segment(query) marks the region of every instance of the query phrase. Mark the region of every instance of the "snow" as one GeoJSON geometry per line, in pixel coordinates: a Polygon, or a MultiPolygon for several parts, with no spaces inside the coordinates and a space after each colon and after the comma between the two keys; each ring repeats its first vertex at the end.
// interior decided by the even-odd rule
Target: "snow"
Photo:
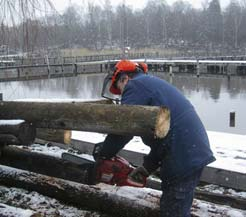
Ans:
{"type": "Polygon", "coordinates": [[[24,217],[30,217],[33,213],[34,215],[34,212],[28,209],[23,209],[10,206],[6,205],[7,204],[0,203],[0,211],[1,215],[0,216],[7,216],[24,217]]]}
{"type": "Polygon", "coordinates": [[[232,216],[239,217],[245,217],[242,213],[236,210],[230,210],[227,212],[227,216],[234,217],[232,216]]]}
{"type": "MultiPolygon", "coordinates": [[[[74,207],[67,206],[54,199],[46,197],[35,192],[28,192],[22,189],[6,188],[4,186],[0,186],[0,213],[6,216],[28,217],[34,214],[33,210],[44,213],[48,216],[55,216],[59,214],[58,216],[71,217],[76,215],[79,216],[89,216],[100,217],[101,215],[94,212],[94,213],[88,211],[80,210],[74,207]],[[25,210],[20,204],[25,204],[25,210]],[[10,204],[9,201],[17,201],[10,204]],[[6,200],[2,197],[6,195],[6,200]],[[1,193],[4,189],[5,194],[1,193]]],[[[217,161],[208,166],[229,170],[240,172],[245,174],[246,162],[246,135],[231,134],[218,132],[208,131],[208,134],[212,149],[217,159],[217,161]]],[[[114,186],[109,186],[105,184],[98,184],[99,189],[106,193],[116,195],[116,197],[124,197],[128,199],[136,205],[141,204],[149,207],[153,207],[159,204],[159,200],[161,193],[161,191],[145,188],[135,188],[126,186],[122,187],[114,186]]],[[[196,216],[217,217],[223,216],[228,217],[241,217],[246,216],[246,211],[235,209],[229,207],[194,199],[192,211],[196,216]]],[[[44,145],[34,144],[28,147],[31,151],[42,153],[60,158],[63,152],[73,152],[73,153],[88,159],[92,159],[92,155],[82,154],[73,150],[65,150],[48,144],[44,145]]],[[[74,131],[72,133],[72,139],[80,140],[95,143],[103,141],[105,138],[106,134],[74,131]]],[[[211,192],[238,197],[246,200],[246,192],[236,192],[235,190],[213,185],[207,185],[198,188],[211,192]]],[[[149,152],[149,148],[143,144],[140,137],[134,137],[125,147],[124,149],[147,154],[149,152]]],[[[14,169],[9,167],[1,166],[2,168],[10,173],[18,174],[22,170],[14,169]]]]}
{"type": "MultiPolygon", "coordinates": [[[[48,144],[44,145],[36,144],[34,144],[30,146],[29,145],[28,150],[35,152],[42,153],[51,156],[59,158],[61,158],[62,153],[66,152],[73,153],[73,154],[84,158],[90,160],[94,160],[92,156],[87,154],[82,154],[75,150],[70,149],[66,150],[58,147],[56,146],[49,146],[48,144]]],[[[242,192],[240,191],[238,192],[232,189],[230,189],[222,187],[216,185],[210,184],[211,185],[207,185],[199,187],[199,189],[215,193],[226,195],[231,195],[242,198],[246,199],[246,192],[242,192]]],[[[19,146],[15,146],[15,147],[20,148],[25,148],[26,150],[26,147],[19,146]]],[[[150,178],[155,180],[155,178],[152,177],[150,178]]],[[[7,170],[9,167],[4,168],[7,170]]],[[[9,172],[14,170],[12,169],[9,172]]],[[[159,180],[158,178],[156,181],[159,180]]]]}
{"type": "Polygon", "coordinates": [[[219,216],[220,217],[245,217],[246,213],[246,212],[241,210],[233,209],[231,207],[225,206],[218,206],[212,203],[207,202],[195,199],[194,198],[192,210],[196,215],[196,216],[211,217],[219,216]],[[215,214],[217,213],[218,215],[215,214]]]}
{"type": "Polygon", "coordinates": [[[48,103],[46,102],[59,103],[66,103],[79,102],[77,103],[81,102],[91,102],[95,101],[95,102],[99,100],[103,100],[101,98],[95,99],[91,99],[88,101],[88,99],[84,99],[72,98],[67,99],[61,98],[53,98],[49,99],[35,98],[29,98],[27,99],[17,99],[14,101],[25,102],[44,102],[48,103]]]}
{"type": "Polygon", "coordinates": [[[17,120],[0,120],[0,125],[17,125],[25,122],[26,121],[19,119],[15,119],[17,120]]]}
{"type": "MultiPolygon", "coordinates": [[[[78,209],[71,206],[67,206],[52,198],[41,195],[36,192],[29,192],[23,189],[9,188],[0,185],[0,207],[0,213],[4,213],[7,216],[16,216],[25,217],[33,215],[32,209],[40,213],[45,213],[46,216],[65,216],[63,217],[81,216],[100,217],[100,214],[78,209]],[[25,210],[17,207],[23,207],[24,203],[25,210]]],[[[107,185],[102,183],[97,185],[98,189],[103,192],[114,195],[116,200],[119,197],[127,198],[132,203],[137,206],[141,204],[148,207],[154,207],[159,206],[159,199],[161,195],[161,191],[155,190],[148,188],[136,188],[127,186],[121,187],[107,185]]],[[[230,207],[207,202],[195,199],[193,205],[192,212],[195,216],[218,217],[237,217],[246,216],[246,212],[242,210],[234,209],[230,207]]],[[[33,151],[55,156],[60,157],[63,152],[72,151],[70,150],[65,150],[54,146],[34,144],[27,148],[33,151]]],[[[237,192],[231,189],[227,189],[214,185],[200,187],[209,191],[230,195],[238,196],[244,199],[246,198],[246,192],[237,192]]],[[[9,173],[14,173],[17,175],[23,171],[5,166],[1,166],[1,168],[9,173]]],[[[67,181],[69,183],[79,188],[79,184],[67,181]]],[[[103,139],[106,135],[101,135],[103,139]]],[[[74,154],[80,155],[74,151],[74,154]]]]}
{"type": "Polygon", "coordinates": [[[217,160],[209,165],[211,167],[238,172],[241,173],[246,174],[246,135],[228,134],[230,133],[213,132],[209,131],[208,134],[211,145],[211,147],[217,160]]]}
{"type": "Polygon", "coordinates": [[[216,185],[212,184],[208,184],[208,185],[196,187],[200,190],[214,193],[224,195],[228,195],[232,196],[246,200],[246,192],[238,191],[232,190],[234,189],[226,188],[216,185]]]}
{"type": "MultiPolygon", "coordinates": [[[[104,216],[99,213],[90,211],[82,210],[75,207],[66,205],[53,198],[48,197],[32,191],[29,191],[17,188],[11,188],[3,186],[0,186],[0,213],[4,216],[30,217],[37,212],[43,216],[51,217],[55,216],[70,217],[77,216],[86,217],[97,217],[104,216]]],[[[159,191],[147,188],[121,187],[107,185],[102,183],[94,186],[101,191],[115,196],[115,199],[124,197],[129,201],[137,206],[140,204],[151,208],[159,207],[159,200],[161,195],[161,191],[159,191]]],[[[200,200],[194,199],[192,210],[192,212],[195,216],[218,217],[241,217],[246,215],[246,211],[232,208],[231,207],[207,202],[200,200]]],[[[8,167],[1,166],[1,168],[13,173],[20,173],[24,171],[8,167]]],[[[81,184],[67,181],[68,184],[78,185],[78,190],[80,185],[81,184]]]]}
{"type": "Polygon", "coordinates": [[[136,205],[141,205],[147,207],[153,208],[157,206],[159,206],[159,202],[161,195],[161,191],[156,190],[148,188],[137,188],[133,187],[125,186],[120,187],[116,186],[112,188],[112,186],[101,183],[101,184],[96,185],[99,186],[101,191],[104,192],[106,192],[108,194],[117,195],[117,196],[122,198],[126,198],[131,201],[131,203],[135,204],[136,205]]]}
{"type": "MultiPolygon", "coordinates": [[[[95,133],[79,131],[72,131],[72,139],[82,141],[93,143],[98,143],[104,141],[106,134],[95,133]]],[[[139,137],[135,137],[123,148],[126,150],[142,153],[146,154],[149,153],[150,149],[149,147],[143,144],[141,138],[139,137]]]]}
{"type": "MultiPolygon", "coordinates": [[[[66,150],[67,149],[62,149],[56,146],[50,146],[49,144],[43,145],[38,144],[34,144],[30,146],[27,148],[31,151],[44,154],[58,158],[61,158],[63,152],[69,152],[89,160],[94,161],[94,159],[92,155],[84,154],[80,154],[78,151],[70,149],[66,150]]],[[[25,148],[26,150],[26,147],[22,146],[16,146],[14,147],[21,148],[25,148]]]]}
{"type": "MultiPolygon", "coordinates": [[[[211,150],[212,149],[216,158],[216,161],[208,165],[208,166],[221,169],[228,170],[245,174],[246,172],[246,135],[242,135],[225,133],[221,132],[207,131],[211,146],[211,150]]],[[[96,143],[104,141],[106,135],[104,134],[86,132],[72,131],[72,139],[77,140],[85,141],[87,142],[96,143]]],[[[126,150],[147,154],[149,153],[150,149],[148,146],[144,145],[140,137],[135,137],[123,148],[126,150]]]]}
{"type": "Polygon", "coordinates": [[[30,192],[26,190],[22,189],[14,188],[9,188],[4,186],[0,186],[0,201],[3,203],[0,203],[0,216],[4,216],[27,217],[31,217],[35,212],[30,210],[35,210],[36,213],[43,214],[38,216],[55,217],[53,216],[70,217],[78,216],[82,217],[86,216],[91,217],[97,217],[101,216],[98,213],[89,211],[82,210],[72,206],[68,206],[59,202],[58,200],[42,195],[36,192],[30,192]],[[27,209],[16,208],[12,206],[19,206],[24,207],[27,209]]]}

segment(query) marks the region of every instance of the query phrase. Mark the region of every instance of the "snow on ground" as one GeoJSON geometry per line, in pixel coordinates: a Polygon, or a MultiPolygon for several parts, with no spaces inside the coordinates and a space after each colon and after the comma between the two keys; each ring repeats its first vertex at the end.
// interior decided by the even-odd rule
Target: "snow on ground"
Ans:
{"type": "Polygon", "coordinates": [[[211,167],[233,171],[246,174],[246,135],[228,134],[230,133],[213,132],[209,131],[208,133],[209,139],[211,143],[211,147],[214,153],[217,160],[209,165],[211,167]]]}
{"type": "MultiPolygon", "coordinates": [[[[216,158],[216,161],[208,165],[211,167],[238,172],[246,174],[246,135],[241,135],[225,133],[209,131],[207,131],[211,146],[212,149],[216,158]]],[[[72,131],[72,139],[85,141],[88,142],[95,143],[103,141],[106,135],[104,134],[86,132],[72,131]]],[[[123,148],[127,150],[148,154],[150,148],[142,143],[141,137],[135,137],[123,148]]]]}

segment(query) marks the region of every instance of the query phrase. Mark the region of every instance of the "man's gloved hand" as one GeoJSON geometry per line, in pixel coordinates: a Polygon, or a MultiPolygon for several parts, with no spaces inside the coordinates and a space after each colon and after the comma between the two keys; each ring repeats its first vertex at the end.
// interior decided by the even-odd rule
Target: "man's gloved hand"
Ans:
{"type": "Polygon", "coordinates": [[[95,144],[92,155],[93,155],[94,159],[97,160],[100,156],[102,148],[104,143],[102,142],[100,143],[95,144]]]}
{"type": "Polygon", "coordinates": [[[150,175],[148,171],[142,166],[141,166],[139,167],[138,167],[131,172],[128,176],[132,181],[140,183],[144,183],[146,178],[150,175]]]}

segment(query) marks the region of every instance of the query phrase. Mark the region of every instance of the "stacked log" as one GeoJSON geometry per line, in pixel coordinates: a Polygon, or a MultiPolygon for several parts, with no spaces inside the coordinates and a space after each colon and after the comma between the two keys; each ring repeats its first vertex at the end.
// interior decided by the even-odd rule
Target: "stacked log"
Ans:
{"type": "Polygon", "coordinates": [[[41,128],[37,128],[36,138],[41,139],[47,141],[54,142],[62,144],[71,144],[71,137],[72,133],[71,130],[67,130],[51,129],[41,128]]]}
{"type": "Polygon", "coordinates": [[[119,217],[134,217],[138,216],[145,217],[159,217],[159,206],[160,192],[151,190],[151,191],[146,190],[141,192],[141,198],[129,198],[129,194],[134,197],[134,192],[138,192],[138,188],[128,187],[120,187],[120,188],[103,184],[92,186],[80,184],[74,182],[70,182],[60,179],[25,171],[2,166],[0,166],[0,184],[10,187],[16,187],[38,192],[39,193],[51,197],[80,208],[84,208],[97,211],[119,217]]]}
{"type": "Polygon", "coordinates": [[[118,135],[153,136],[160,138],[165,137],[168,132],[170,123],[170,114],[168,109],[164,107],[146,106],[115,105],[91,103],[78,103],[74,102],[70,103],[36,102],[8,102],[0,102],[0,118],[11,119],[20,118],[34,124],[39,128],[74,130],[94,132],[105,133],[120,134],[118,135]]]}
{"type": "Polygon", "coordinates": [[[31,123],[26,122],[21,120],[0,120],[0,145],[7,145],[11,144],[20,145],[29,145],[33,143],[35,139],[36,135],[36,130],[35,126],[31,123]]]}
{"type": "Polygon", "coordinates": [[[16,147],[6,146],[1,151],[0,164],[12,167],[30,171],[50,176],[69,180],[81,183],[91,184],[95,181],[92,178],[92,165],[79,166],[75,164],[61,159],[56,157],[43,154],[31,151],[27,149],[21,149],[16,147]]]}

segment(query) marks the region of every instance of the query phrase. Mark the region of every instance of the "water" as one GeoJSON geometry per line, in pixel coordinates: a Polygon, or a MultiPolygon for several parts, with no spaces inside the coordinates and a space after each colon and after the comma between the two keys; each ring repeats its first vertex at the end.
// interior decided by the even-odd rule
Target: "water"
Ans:
{"type": "MultiPolygon", "coordinates": [[[[177,75],[170,77],[159,73],[158,76],[170,82],[181,90],[194,106],[202,120],[207,130],[242,134],[246,134],[246,118],[245,114],[246,108],[246,78],[238,77],[232,77],[229,79],[226,77],[201,77],[199,78],[188,75],[177,75]],[[232,110],[236,112],[236,127],[229,127],[229,114],[232,110]]],[[[94,74],[90,75],[82,75],[75,77],[28,81],[10,82],[0,83],[0,93],[3,93],[3,99],[7,100],[35,98],[44,99],[66,99],[71,98],[88,100],[95,99],[100,99],[103,79],[106,76],[102,74],[94,74]]]]}

